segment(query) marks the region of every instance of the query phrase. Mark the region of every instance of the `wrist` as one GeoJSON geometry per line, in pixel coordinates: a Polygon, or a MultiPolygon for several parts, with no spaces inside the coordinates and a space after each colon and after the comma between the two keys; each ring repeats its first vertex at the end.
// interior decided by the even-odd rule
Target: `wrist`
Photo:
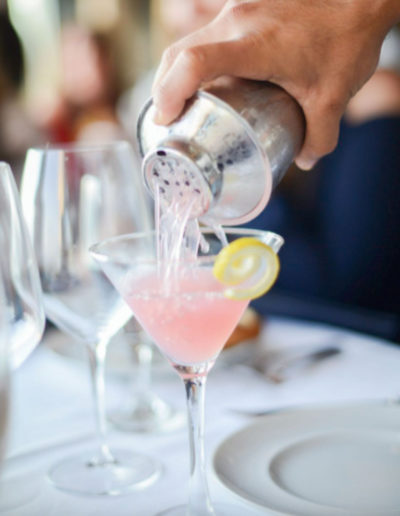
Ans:
{"type": "Polygon", "coordinates": [[[348,15],[348,19],[352,20],[353,26],[366,29],[374,40],[375,36],[382,42],[388,33],[400,20],[400,0],[344,0],[345,5],[349,6],[348,15]]]}
{"type": "Polygon", "coordinates": [[[378,7],[381,19],[386,26],[385,28],[387,31],[400,21],[400,0],[380,0],[376,3],[375,0],[371,0],[374,5],[378,4],[378,7]]]}

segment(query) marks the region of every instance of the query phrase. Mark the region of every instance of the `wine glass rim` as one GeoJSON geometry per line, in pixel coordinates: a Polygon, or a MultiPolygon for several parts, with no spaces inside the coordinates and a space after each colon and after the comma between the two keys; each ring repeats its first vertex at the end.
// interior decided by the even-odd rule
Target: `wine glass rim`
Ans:
{"type": "MultiPolygon", "coordinates": [[[[156,230],[146,231],[130,233],[115,236],[94,244],[90,246],[89,251],[97,260],[104,261],[107,257],[107,253],[102,251],[105,246],[122,241],[131,241],[138,240],[142,238],[156,235],[156,230]]],[[[269,245],[271,240],[275,239],[277,242],[278,250],[283,245],[284,241],[283,237],[274,232],[265,230],[248,228],[233,227],[224,228],[224,233],[228,235],[237,234],[235,235],[246,237],[254,237],[259,239],[269,245]]],[[[204,227],[200,229],[203,234],[215,234],[215,232],[212,228],[204,227]]],[[[217,256],[215,255],[197,257],[197,261],[208,260],[217,256]]],[[[115,263],[125,263],[126,260],[116,258],[115,263]]],[[[148,259],[144,261],[152,261],[148,259]]]]}
{"type": "Polygon", "coordinates": [[[92,142],[78,142],[56,143],[51,143],[30,147],[28,151],[43,152],[82,152],[97,151],[105,149],[124,148],[131,148],[131,143],[127,140],[122,139],[120,140],[92,142]]]}
{"type": "Polygon", "coordinates": [[[9,163],[3,160],[0,160],[0,169],[3,170],[7,170],[8,172],[12,172],[11,167],[9,163]]]}

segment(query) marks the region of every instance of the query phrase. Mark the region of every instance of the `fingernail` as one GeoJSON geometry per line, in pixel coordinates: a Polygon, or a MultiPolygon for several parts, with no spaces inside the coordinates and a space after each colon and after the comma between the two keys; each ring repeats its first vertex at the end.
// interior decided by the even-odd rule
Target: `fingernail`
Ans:
{"type": "Polygon", "coordinates": [[[162,111],[156,108],[155,109],[153,116],[153,122],[159,125],[166,125],[166,118],[162,111]]]}
{"type": "Polygon", "coordinates": [[[310,170],[314,167],[317,162],[317,160],[307,159],[297,159],[296,162],[297,166],[303,170],[310,170]]]}

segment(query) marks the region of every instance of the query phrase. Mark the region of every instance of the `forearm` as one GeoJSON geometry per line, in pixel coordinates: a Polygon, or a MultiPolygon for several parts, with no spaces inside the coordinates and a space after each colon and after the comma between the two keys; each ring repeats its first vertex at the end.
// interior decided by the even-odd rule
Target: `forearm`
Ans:
{"type": "Polygon", "coordinates": [[[379,27],[382,33],[386,34],[396,23],[400,22],[400,0],[326,0],[326,2],[334,11],[346,13],[347,18],[354,16],[354,20],[359,20],[359,25],[361,26],[367,24],[371,26],[379,27]],[[342,8],[338,10],[338,8],[342,2],[342,8]]]}
{"type": "Polygon", "coordinates": [[[383,0],[382,11],[386,19],[389,29],[397,23],[400,22],[400,0],[383,0]]]}

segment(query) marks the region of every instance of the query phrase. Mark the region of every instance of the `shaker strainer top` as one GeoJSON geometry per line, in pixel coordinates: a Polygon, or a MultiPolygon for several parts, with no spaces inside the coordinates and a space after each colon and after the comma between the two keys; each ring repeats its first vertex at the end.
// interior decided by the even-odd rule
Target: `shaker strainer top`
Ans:
{"type": "Polygon", "coordinates": [[[182,141],[169,141],[158,147],[154,152],[147,155],[143,163],[144,176],[147,187],[154,193],[158,189],[159,196],[169,204],[176,199],[181,205],[190,206],[190,216],[195,219],[207,212],[213,199],[218,197],[221,183],[220,172],[216,170],[207,154],[193,144],[182,141]]]}

